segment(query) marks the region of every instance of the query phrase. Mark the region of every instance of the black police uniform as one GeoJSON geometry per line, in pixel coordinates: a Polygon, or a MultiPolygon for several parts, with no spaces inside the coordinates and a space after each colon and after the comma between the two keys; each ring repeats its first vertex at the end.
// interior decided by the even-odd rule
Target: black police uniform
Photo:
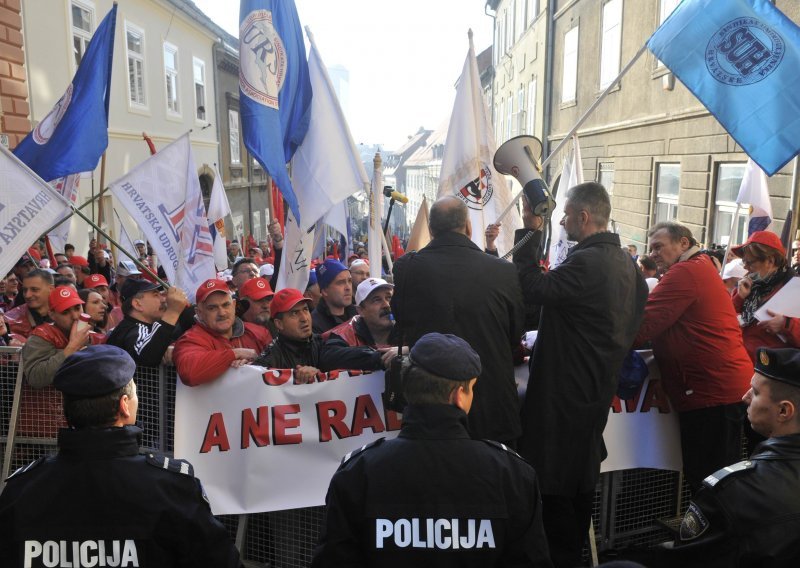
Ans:
{"type": "Polygon", "coordinates": [[[456,406],[440,405],[411,405],[406,408],[402,429],[397,439],[377,442],[346,457],[331,482],[327,497],[326,517],[312,563],[313,567],[366,566],[395,567],[446,566],[552,566],[541,521],[541,500],[533,468],[515,453],[499,443],[471,439],[466,430],[467,415],[456,406]]]}
{"type": "Polygon", "coordinates": [[[240,566],[239,556],[224,526],[213,517],[199,481],[195,478],[188,462],[151,454],[140,455],[138,439],[142,432],[136,425],[98,429],[61,429],[58,437],[59,451],[57,455],[42,458],[12,474],[0,498],[0,563],[3,567],[78,566],[198,567],[221,568],[240,566]]]}

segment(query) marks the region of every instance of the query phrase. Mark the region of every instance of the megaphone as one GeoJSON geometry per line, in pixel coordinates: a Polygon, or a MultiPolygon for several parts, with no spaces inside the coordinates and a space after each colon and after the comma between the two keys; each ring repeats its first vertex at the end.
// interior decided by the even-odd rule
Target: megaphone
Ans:
{"type": "Polygon", "coordinates": [[[521,135],[510,139],[501,145],[495,153],[493,162],[496,170],[500,173],[506,175],[512,175],[523,187],[523,194],[535,215],[544,217],[550,214],[555,206],[555,202],[546,184],[540,175],[541,169],[539,162],[542,151],[542,142],[535,136],[521,135]]]}

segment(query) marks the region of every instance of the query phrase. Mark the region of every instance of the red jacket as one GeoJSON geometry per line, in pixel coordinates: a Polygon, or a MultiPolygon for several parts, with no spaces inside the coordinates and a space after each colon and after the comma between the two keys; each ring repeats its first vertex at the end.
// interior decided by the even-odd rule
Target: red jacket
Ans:
{"type": "Polygon", "coordinates": [[[6,312],[3,316],[7,322],[8,332],[12,334],[12,338],[24,343],[30,335],[36,324],[30,312],[27,304],[22,304],[6,312]]]}
{"type": "MultiPolygon", "coordinates": [[[[759,347],[775,348],[800,347],[800,319],[787,317],[785,331],[780,334],[788,341],[785,342],[775,334],[768,334],[765,328],[758,326],[758,321],[742,328],[743,341],[747,352],[754,367],[756,351],[759,347]]],[[[735,311],[741,313],[744,301],[739,295],[735,287],[731,294],[735,311]]],[[[761,305],[767,302],[785,283],[773,289],[773,293],[763,299],[761,305]]]]}
{"type": "Polygon", "coordinates": [[[211,331],[199,322],[182,335],[174,345],[173,358],[180,380],[188,386],[195,386],[215,380],[227,370],[235,358],[233,348],[249,348],[254,350],[258,356],[272,340],[271,335],[265,327],[255,324],[244,322],[236,318],[233,329],[233,335],[229,340],[211,331]]]}
{"type": "Polygon", "coordinates": [[[636,346],[652,339],[654,355],[661,371],[662,383],[675,409],[680,412],[739,402],[748,389],[753,372],[753,366],[743,344],[741,329],[727,291],[711,260],[705,255],[695,255],[687,260],[675,263],[670,268],[649,296],[645,309],[644,321],[636,339],[636,346]]]}

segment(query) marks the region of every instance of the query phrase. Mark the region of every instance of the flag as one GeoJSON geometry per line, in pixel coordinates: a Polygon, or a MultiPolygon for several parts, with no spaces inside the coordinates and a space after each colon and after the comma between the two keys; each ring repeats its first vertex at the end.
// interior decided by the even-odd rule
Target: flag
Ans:
{"type": "MultiPolygon", "coordinates": [[[[79,172],[56,179],[49,183],[68,203],[75,204],[78,197],[78,191],[80,176],[79,172]]],[[[72,212],[69,209],[65,210],[62,223],[50,231],[47,235],[48,240],[54,252],[63,252],[64,248],[68,241],[68,237],[71,226],[72,212]]]]}
{"type": "Polygon", "coordinates": [[[4,148],[0,148],[0,272],[4,275],[11,271],[17,261],[27,250],[30,245],[40,237],[41,231],[61,220],[68,209],[68,202],[55,192],[53,188],[22,163],[17,157],[4,148]]]}
{"type": "Polygon", "coordinates": [[[424,247],[430,242],[431,238],[428,225],[429,221],[429,210],[426,197],[424,197],[417,214],[407,245],[406,249],[410,251],[414,250],[418,251],[424,247]]]}
{"type": "Polygon", "coordinates": [[[240,110],[244,143],[248,150],[275,181],[295,216],[295,220],[301,221],[298,203],[286,167],[305,136],[309,126],[309,111],[312,95],[305,52],[305,47],[294,0],[240,0],[240,110]]]}
{"type": "Polygon", "coordinates": [[[705,106],[752,159],[770,176],[776,172],[800,151],[800,29],[768,0],[684,0],[648,41],[648,47],[684,84],[705,106]]]}
{"type": "Polygon", "coordinates": [[[750,158],[747,163],[738,194],[736,200],[737,204],[749,204],[748,225],[748,237],[754,232],[766,230],[772,221],[772,208],[770,203],[766,173],[750,158]]]}
{"type": "Polygon", "coordinates": [[[286,288],[294,288],[303,292],[307,286],[314,243],[315,231],[313,227],[306,231],[301,231],[291,212],[286,217],[284,244],[276,287],[276,291],[286,288]]]}
{"type": "Polygon", "coordinates": [[[554,268],[564,261],[569,250],[577,242],[568,240],[565,228],[559,223],[564,215],[564,208],[567,197],[567,191],[574,186],[584,182],[579,142],[577,135],[573,135],[572,142],[572,149],[567,156],[559,181],[556,204],[551,216],[556,238],[552,240],[548,257],[550,266],[554,268]]]}
{"type": "Polygon", "coordinates": [[[370,193],[370,213],[368,231],[368,258],[370,266],[370,277],[379,278],[382,276],[382,214],[384,197],[383,194],[383,184],[382,171],[379,169],[374,169],[370,193]]]}
{"type": "MultiPolygon", "coordinates": [[[[485,246],[485,227],[494,222],[511,201],[511,195],[506,179],[494,169],[493,158],[496,148],[489,112],[483,94],[470,30],[468,52],[458,84],[454,106],[451,116],[442,160],[438,196],[456,195],[468,205],[472,227],[472,239],[482,250],[485,246]]],[[[513,246],[514,230],[521,227],[520,219],[510,216],[501,232],[499,247],[501,255],[513,246]]]]}
{"type": "Polygon", "coordinates": [[[137,250],[134,244],[126,230],[122,221],[118,213],[114,207],[113,212],[115,216],[119,230],[117,231],[118,241],[122,249],[128,253],[138,257],[137,250]]]}
{"type": "Polygon", "coordinates": [[[294,189],[299,203],[301,229],[306,230],[337,204],[364,188],[370,182],[354,143],[348,126],[324,64],[320,56],[312,34],[306,29],[309,38],[310,48],[308,65],[311,85],[314,94],[310,109],[310,123],[307,135],[295,154],[292,164],[294,189]]]}
{"type": "Polygon", "coordinates": [[[208,211],[207,215],[209,223],[209,228],[213,239],[214,259],[217,269],[221,270],[225,270],[228,265],[225,224],[224,220],[226,216],[231,215],[231,210],[219,171],[215,169],[215,176],[210,197],[208,211]]]}
{"type": "Polygon", "coordinates": [[[216,275],[213,256],[213,245],[194,160],[190,146],[189,135],[185,134],[134,168],[127,174],[109,185],[109,189],[116,200],[129,214],[143,231],[160,261],[170,282],[183,289],[193,303],[197,288],[202,282],[216,275]]]}
{"type": "Polygon", "coordinates": [[[117,5],[115,4],[98,27],[86,51],[72,82],[55,106],[19,144],[13,153],[46,181],[81,172],[94,170],[108,143],[108,117],[111,75],[117,5]]]}

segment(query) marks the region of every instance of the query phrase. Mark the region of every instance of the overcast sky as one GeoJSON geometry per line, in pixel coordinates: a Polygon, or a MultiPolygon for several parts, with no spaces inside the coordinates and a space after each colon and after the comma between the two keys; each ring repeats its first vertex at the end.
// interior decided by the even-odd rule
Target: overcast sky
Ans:
{"type": "MultiPolygon", "coordinates": [[[[450,117],[455,93],[454,85],[460,74],[468,48],[467,30],[473,28],[476,55],[491,44],[493,19],[484,14],[485,0],[295,0],[301,24],[310,27],[320,54],[327,66],[341,65],[349,70],[349,97],[345,110],[355,143],[380,144],[387,149],[395,149],[421,127],[433,130],[450,117]]],[[[196,5],[231,34],[238,36],[238,9],[231,9],[236,0],[194,0],[196,5]]]]}

